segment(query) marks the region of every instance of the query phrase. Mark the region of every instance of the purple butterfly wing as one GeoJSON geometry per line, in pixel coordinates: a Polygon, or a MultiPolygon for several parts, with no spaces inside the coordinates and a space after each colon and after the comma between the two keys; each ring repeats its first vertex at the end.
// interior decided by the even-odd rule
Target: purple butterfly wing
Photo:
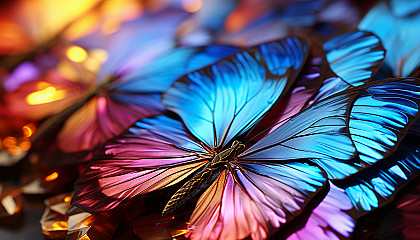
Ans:
{"type": "Polygon", "coordinates": [[[319,205],[312,212],[305,226],[301,229],[290,235],[286,240],[319,240],[317,239],[334,240],[345,239],[349,238],[355,225],[355,221],[349,212],[353,207],[353,206],[349,198],[343,190],[330,183],[331,188],[327,195],[319,205]]]}

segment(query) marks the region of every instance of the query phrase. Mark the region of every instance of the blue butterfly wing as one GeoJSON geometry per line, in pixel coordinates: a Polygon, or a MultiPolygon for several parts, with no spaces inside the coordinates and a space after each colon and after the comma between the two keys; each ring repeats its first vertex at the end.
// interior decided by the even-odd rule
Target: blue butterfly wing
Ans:
{"type": "Polygon", "coordinates": [[[296,38],[290,40],[294,45],[289,45],[289,38],[267,44],[267,49],[273,49],[273,52],[267,52],[259,53],[258,48],[243,50],[206,68],[188,74],[177,81],[164,94],[162,100],[165,105],[180,116],[187,127],[199,140],[211,148],[222,147],[234,137],[243,133],[254,125],[267,111],[292,83],[294,79],[289,76],[295,71],[299,71],[302,65],[308,54],[306,40],[296,38]],[[283,73],[284,61],[275,61],[273,54],[278,53],[277,57],[281,59],[289,59],[290,69],[285,75],[277,75],[277,73],[283,73]],[[265,62],[266,57],[269,63],[265,62]],[[270,69],[274,70],[272,74],[270,69]]]}
{"type": "MultiPolygon", "coordinates": [[[[357,106],[362,106],[366,98],[381,99],[388,101],[391,106],[397,107],[397,110],[391,107],[387,108],[386,103],[380,108],[376,108],[378,112],[385,110],[388,114],[378,114],[363,118],[367,125],[379,122],[383,123],[385,128],[390,129],[400,123],[399,129],[392,131],[395,135],[395,142],[400,141],[408,127],[414,122],[415,116],[405,122],[397,122],[407,116],[402,113],[398,112],[399,108],[405,110],[409,115],[413,112],[418,113],[418,104],[419,84],[418,80],[409,79],[391,80],[379,82],[368,86],[364,85],[358,88],[354,88],[326,99],[294,116],[238,156],[241,161],[286,161],[302,159],[310,159],[324,169],[330,178],[335,179],[344,178],[358,171],[364,165],[359,162],[350,160],[356,155],[356,147],[353,143],[351,132],[347,128],[352,118],[348,119],[353,101],[359,102],[357,106]],[[396,99],[400,99],[400,87],[407,101],[400,100],[401,107],[392,105],[396,99]],[[410,91],[405,90],[408,86],[410,91]]],[[[373,134],[368,149],[366,146],[366,152],[378,145],[382,144],[381,139],[375,139],[373,134]]],[[[395,144],[384,151],[384,157],[396,149],[395,144]]],[[[358,125],[354,121],[353,128],[358,125]]],[[[370,103],[380,105],[374,101],[370,103]]]]}
{"type": "Polygon", "coordinates": [[[412,14],[418,13],[420,10],[420,3],[419,1],[401,0],[390,0],[390,7],[392,12],[394,16],[399,17],[405,17],[412,14]]]}
{"type": "Polygon", "coordinates": [[[356,150],[347,131],[347,119],[352,98],[356,97],[357,92],[351,92],[353,93],[336,96],[328,100],[324,101],[304,110],[300,113],[294,116],[238,156],[241,161],[286,161],[304,159],[317,159],[324,165],[330,177],[337,178],[341,178],[357,171],[357,168],[348,160],[355,156],[356,150]]]}
{"type": "Polygon", "coordinates": [[[323,48],[326,54],[326,57],[329,64],[331,73],[327,72],[326,77],[317,95],[313,98],[313,102],[319,101],[327,97],[339,92],[355,86],[359,86],[370,81],[379,70],[384,58],[385,51],[378,37],[368,32],[362,31],[349,31],[331,38],[323,43],[323,48]]]}
{"type": "Polygon", "coordinates": [[[403,140],[396,152],[387,158],[383,160],[378,164],[374,165],[351,178],[343,185],[347,194],[360,215],[389,203],[394,198],[395,194],[407,184],[411,180],[420,174],[420,149],[419,145],[408,140],[403,140]]]}
{"type": "MultiPolygon", "coordinates": [[[[388,4],[382,1],[369,11],[359,24],[359,29],[373,32],[381,39],[384,46],[387,51],[385,63],[392,73],[392,76],[386,76],[389,77],[410,77],[420,67],[420,32],[417,30],[420,23],[420,14],[416,14],[412,16],[400,17],[394,16],[388,4]]],[[[418,8],[410,3],[409,7],[418,8]]],[[[400,5],[400,1],[398,1],[398,5],[400,5]]],[[[404,4],[402,1],[401,6],[404,4]]]]}
{"type": "Polygon", "coordinates": [[[366,93],[357,98],[350,113],[349,130],[353,141],[359,154],[361,161],[365,164],[370,165],[388,156],[396,147],[407,132],[410,126],[415,122],[419,115],[420,97],[420,89],[417,79],[405,79],[398,82],[392,82],[375,86],[372,86],[367,89],[366,93]]]}
{"type": "Polygon", "coordinates": [[[379,38],[373,34],[368,32],[355,30],[355,31],[346,32],[330,39],[323,43],[323,47],[326,53],[327,61],[329,62],[331,70],[338,76],[351,86],[358,86],[365,83],[372,78],[379,69],[385,56],[385,51],[379,38]]]}

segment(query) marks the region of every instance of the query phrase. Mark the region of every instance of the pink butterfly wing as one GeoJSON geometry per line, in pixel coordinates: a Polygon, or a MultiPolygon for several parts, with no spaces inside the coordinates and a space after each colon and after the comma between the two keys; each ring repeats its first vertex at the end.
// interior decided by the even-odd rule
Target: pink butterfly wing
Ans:
{"type": "Polygon", "coordinates": [[[256,167],[251,165],[237,165],[235,170],[225,170],[213,184],[201,196],[190,218],[190,226],[186,236],[192,239],[242,239],[250,236],[253,239],[265,239],[276,229],[299,214],[309,201],[325,184],[325,176],[322,170],[316,167],[300,163],[290,163],[285,164],[260,164],[256,167]]]}
{"type": "Polygon", "coordinates": [[[128,131],[106,144],[105,154],[92,163],[75,184],[75,196],[72,203],[82,208],[91,211],[105,211],[116,207],[123,201],[155,190],[173,185],[181,181],[202,167],[208,160],[208,156],[203,148],[193,140],[193,138],[179,121],[167,116],[162,115],[152,118],[146,118],[132,126],[128,131]]]}

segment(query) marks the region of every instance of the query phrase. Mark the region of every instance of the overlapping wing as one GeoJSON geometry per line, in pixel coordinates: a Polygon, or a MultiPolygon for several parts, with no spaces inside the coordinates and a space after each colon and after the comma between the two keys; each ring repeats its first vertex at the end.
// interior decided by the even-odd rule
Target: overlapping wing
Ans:
{"type": "Polygon", "coordinates": [[[300,70],[301,61],[293,59],[307,59],[302,54],[307,54],[305,50],[307,46],[304,40],[296,38],[293,42],[297,45],[289,45],[286,40],[271,43],[267,45],[267,49],[274,49],[278,56],[271,53],[259,53],[255,48],[241,51],[206,68],[191,73],[176,81],[163,96],[163,103],[170,109],[178,114],[191,132],[201,141],[211,148],[222,147],[234,137],[244,132],[254,125],[268,110],[285,90],[290,86],[294,79],[291,79],[290,74],[294,74],[296,65],[300,70]],[[275,75],[284,72],[284,60],[289,58],[290,70],[283,75],[275,75]],[[282,60],[278,61],[276,57],[282,60]]]}
{"type": "Polygon", "coordinates": [[[416,14],[412,16],[395,16],[392,11],[395,10],[399,11],[403,9],[407,10],[407,6],[412,10],[418,10],[418,7],[414,4],[409,4],[405,1],[394,1],[391,6],[396,5],[391,9],[387,3],[383,2],[379,2],[376,6],[369,11],[359,24],[359,28],[364,30],[371,31],[380,37],[387,52],[385,60],[386,67],[383,69],[389,69],[390,73],[387,77],[406,77],[413,76],[414,72],[420,67],[420,34],[417,29],[420,22],[420,14],[416,14]]]}
{"type": "Polygon", "coordinates": [[[419,98],[419,81],[415,79],[390,79],[346,91],[326,99],[296,115],[239,155],[240,160],[249,161],[265,161],[269,160],[284,161],[303,159],[311,159],[324,169],[332,179],[343,178],[355,172],[369,162],[369,157],[374,157],[378,160],[385,157],[394,151],[411,124],[418,118],[419,98]],[[356,150],[360,153],[363,162],[350,160],[355,156],[356,150]],[[368,108],[370,112],[366,113],[363,107],[368,108]],[[376,125],[373,133],[371,125],[376,125]],[[372,155],[373,151],[380,155],[372,155]]]}
{"type": "Polygon", "coordinates": [[[191,216],[189,229],[186,236],[192,239],[243,239],[249,236],[253,239],[265,239],[271,234],[274,228],[278,228],[299,214],[309,201],[326,183],[325,175],[321,169],[304,163],[266,164],[255,164],[240,163],[232,165],[231,171],[225,170],[206,192],[201,196],[191,216]]]}
{"type": "Polygon", "coordinates": [[[353,141],[360,157],[364,164],[370,165],[386,157],[395,150],[399,143],[405,135],[410,127],[419,117],[420,97],[420,87],[418,79],[401,79],[403,80],[387,82],[367,88],[366,92],[359,96],[355,102],[350,113],[349,130],[353,141]]]}
{"type": "Polygon", "coordinates": [[[355,31],[346,32],[330,39],[323,43],[323,47],[326,52],[327,59],[333,72],[351,86],[358,86],[365,83],[373,77],[379,69],[385,56],[385,51],[379,38],[373,34],[368,32],[355,30],[355,31]]]}
{"type": "Polygon", "coordinates": [[[178,183],[203,166],[211,157],[189,133],[178,119],[164,115],[142,119],[131,127],[123,134],[106,144],[105,154],[94,161],[76,183],[73,204],[90,211],[104,211],[114,208],[127,199],[178,183]]]}
{"type": "Polygon", "coordinates": [[[407,184],[411,180],[420,174],[420,157],[418,143],[414,144],[407,140],[404,140],[400,145],[397,151],[393,154],[379,163],[370,167],[351,178],[344,184],[346,193],[350,198],[353,204],[358,211],[360,215],[389,203],[394,198],[395,194],[407,184]]]}
{"type": "Polygon", "coordinates": [[[317,239],[332,240],[347,239],[353,231],[355,225],[355,221],[349,212],[353,207],[353,206],[349,198],[343,190],[330,183],[331,188],[327,195],[323,200],[313,211],[309,217],[308,220],[303,228],[290,235],[286,240],[319,240],[317,239]]]}
{"type": "Polygon", "coordinates": [[[358,92],[354,91],[347,94],[338,95],[311,107],[294,116],[289,120],[273,131],[238,156],[241,161],[287,161],[303,159],[312,159],[321,161],[330,177],[339,178],[351,173],[357,171],[356,167],[350,159],[355,156],[356,150],[351,140],[347,129],[349,110],[353,98],[357,96],[358,92]]]}

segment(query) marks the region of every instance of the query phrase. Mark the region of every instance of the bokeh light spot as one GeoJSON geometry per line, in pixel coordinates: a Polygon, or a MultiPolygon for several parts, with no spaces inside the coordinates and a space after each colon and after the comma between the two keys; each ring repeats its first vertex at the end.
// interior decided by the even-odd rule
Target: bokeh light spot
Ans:
{"type": "Polygon", "coordinates": [[[68,48],[67,52],[67,56],[71,61],[76,62],[83,62],[87,57],[87,52],[82,48],[77,46],[73,46],[69,48],[68,48]]]}

